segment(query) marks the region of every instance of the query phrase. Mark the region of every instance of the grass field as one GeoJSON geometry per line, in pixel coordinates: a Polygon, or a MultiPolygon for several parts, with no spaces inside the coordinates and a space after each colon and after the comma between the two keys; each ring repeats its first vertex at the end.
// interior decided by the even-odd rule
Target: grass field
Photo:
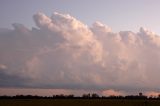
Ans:
{"type": "Polygon", "coordinates": [[[117,99],[116,100],[112,99],[1,99],[0,102],[0,106],[160,106],[160,100],[123,100],[125,99],[121,100],[117,99]]]}

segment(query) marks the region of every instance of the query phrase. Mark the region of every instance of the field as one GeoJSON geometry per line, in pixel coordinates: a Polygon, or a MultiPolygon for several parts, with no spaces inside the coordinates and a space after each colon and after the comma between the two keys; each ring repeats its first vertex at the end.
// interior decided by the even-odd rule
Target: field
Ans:
{"type": "Polygon", "coordinates": [[[160,100],[127,100],[121,99],[123,100],[119,99],[1,99],[0,102],[0,106],[160,106],[160,100]]]}

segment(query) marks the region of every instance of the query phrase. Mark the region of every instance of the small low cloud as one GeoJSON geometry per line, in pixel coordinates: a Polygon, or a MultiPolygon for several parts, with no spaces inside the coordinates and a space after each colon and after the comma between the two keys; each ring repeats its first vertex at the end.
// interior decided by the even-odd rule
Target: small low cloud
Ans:
{"type": "Polygon", "coordinates": [[[111,89],[107,90],[102,91],[102,95],[105,96],[124,96],[125,94],[125,93],[121,91],[118,91],[111,89]]]}
{"type": "Polygon", "coordinates": [[[152,91],[149,91],[145,92],[145,95],[149,97],[158,97],[160,94],[160,92],[152,91]]]}
{"type": "Polygon", "coordinates": [[[0,64],[0,70],[6,70],[7,68],[7,66],[3,64],[0,64]]]}

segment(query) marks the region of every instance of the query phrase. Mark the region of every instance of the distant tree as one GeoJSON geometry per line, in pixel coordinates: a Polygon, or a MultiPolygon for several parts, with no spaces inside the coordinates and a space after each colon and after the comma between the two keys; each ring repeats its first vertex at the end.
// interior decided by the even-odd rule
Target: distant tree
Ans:
{"type": "Polygon", "coordinates": [[[74,95],[72,94],[68,95],[67,94],[67,98],[74,98],[74,95]]]}
{"type": "Polygon", "coordinates": [[[55,98],[61,99],[59,98],[65,98],[65,95],[63,94],[59,94],[61,95],[55,95],[55,98]]]}
{"type": "Polygon", "coordinates": [[[140,91],[139,96],[143,96],[143,92],[142,94],[140,91]]]}
{"type": "Polygon", "coordinates": [[[83,93],[82,98],[90,98],[91,97],[90,93],[88,94],[84,94],[83,93]]]}
{"type": "Polygon", "coordinates": [[[90,96],[93,98],[99,98],[99,95],[95,93],[94,93],[90,96]]]}

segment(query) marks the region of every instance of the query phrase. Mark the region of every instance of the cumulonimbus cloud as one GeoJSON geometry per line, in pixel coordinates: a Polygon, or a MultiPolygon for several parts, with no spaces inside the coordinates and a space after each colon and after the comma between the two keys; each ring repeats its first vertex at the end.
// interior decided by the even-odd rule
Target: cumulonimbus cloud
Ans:
{"type": "Polygon", "coordinates": [[[100,22],[96,22],[90,27],[84,24],[80,21],[73,17],[67,14],[61,14],[56,12],[50,17],[49,17],[42,13],[38,13],[33,16],[35,22],[37,27],[30,29],[26,28],[24,25],[18,24],[13,24],[14,29],[0,29],[0,87],[19,87],[42,88],[69,89],[90,89],[101,90],[112,89],[127,90],[131,89],[136,90],[140,89],[149,90],[159,90],[160,86],[158,85],[160,82],[159,78],[160,70],[160,36],[144,28],[140,28],[139,32],[126,31],[122,31],[118,33],[114,33],[108,26],[103,24],[100,22]]]}

